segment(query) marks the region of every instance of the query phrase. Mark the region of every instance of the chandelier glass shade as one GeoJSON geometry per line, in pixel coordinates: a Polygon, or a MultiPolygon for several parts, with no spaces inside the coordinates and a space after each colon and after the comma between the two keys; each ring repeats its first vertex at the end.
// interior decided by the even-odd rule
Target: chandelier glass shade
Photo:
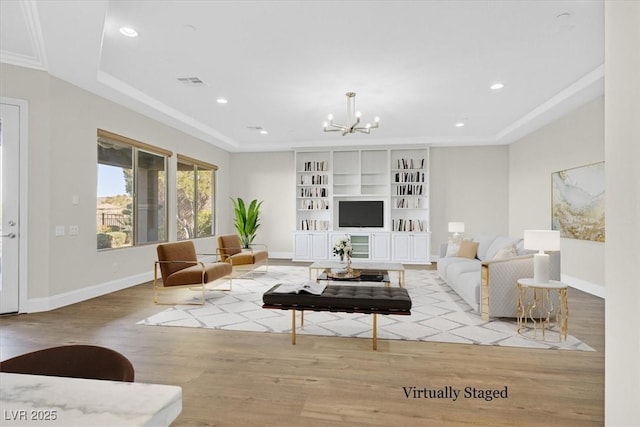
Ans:
{"type": "Polygon", "coordinates": [[[346,92],[347,102],[347,116],[348,124],[341,124],[333,122],[333,114],[328,114],[328,121],[323,122],[324,132],[341,132],[342,136],[344,136],[350,133],[357,133],[355,132],[369,134],[371,129],[379,128],[379,117],[374,117],[374,124],[368,123],[364,126],[360,126],[361,120],[361,113],[355,110],[355,100],[356,92],[346,92]]]}

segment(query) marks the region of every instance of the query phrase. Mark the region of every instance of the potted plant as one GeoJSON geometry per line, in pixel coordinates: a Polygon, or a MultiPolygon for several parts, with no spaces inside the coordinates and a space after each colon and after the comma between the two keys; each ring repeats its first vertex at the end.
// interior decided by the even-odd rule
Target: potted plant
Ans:
{"type": "Polygon", "coordinates": [[[237,200],[232,198],[232,200],[234,207],[235,217],[234,224],[240,238],[243,248],[249,248],[255,237],[260,224],[259,221],[259,210],[263,202],[255,199],[247,206],[242,198],[237,198],[237,200]]]}

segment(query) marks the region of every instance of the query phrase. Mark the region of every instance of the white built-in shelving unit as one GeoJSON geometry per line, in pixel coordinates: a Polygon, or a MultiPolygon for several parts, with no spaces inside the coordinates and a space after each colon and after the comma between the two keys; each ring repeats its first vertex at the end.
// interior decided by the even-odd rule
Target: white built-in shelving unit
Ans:
{"type": "Polygon", "coordinates": [[[297,151],[295,155],[296,175],[296,230],[294,234],[294,259],[309,261],[333,258],[332,248],[335,241],[349,233],[354,247],[354,258],[373,261],[393,261],[411,263],[429,263],[429,149],[425,147],[402,149],[339,149],[311,151],[297,151]],[[345,200],[369,200],[384,201],[384,226],[380,228],[339,228],[339,202],[345,200]]]}

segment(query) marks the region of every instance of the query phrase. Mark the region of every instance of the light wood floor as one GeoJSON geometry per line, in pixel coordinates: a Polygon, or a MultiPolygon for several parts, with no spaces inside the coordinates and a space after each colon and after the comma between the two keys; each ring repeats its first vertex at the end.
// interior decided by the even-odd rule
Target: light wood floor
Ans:
{"type": "Polygon", "coordinates": [[[600,426],[604,424],[604,300],[575,290],[569,292],[570,315],[568,331],[598,351],[592,352],[537,350],[438,343],[425,343],[381,340],[378,351],[372,351],[370,340],[333,337],[301,336],[296,346],[290,345],[290,335],[223,331],[207,329],[138,326],[136,322],[166,308],[152,304],[152,284],[145,284],[49,312],[0,317],[0,359],[55,345],[78,343],[95,344],[114,348],[127,356],[135,366],[137,382],[179,385],[183,388],[183,411],[174,424],[178,426],[392,426],[459,426],[600,426]],[[508,398],[490,401],[460,398],[454,402],[449,399],[406,398],[403,387],[441,389],[450,386],[456,389],[508,389],[508,398]]]}

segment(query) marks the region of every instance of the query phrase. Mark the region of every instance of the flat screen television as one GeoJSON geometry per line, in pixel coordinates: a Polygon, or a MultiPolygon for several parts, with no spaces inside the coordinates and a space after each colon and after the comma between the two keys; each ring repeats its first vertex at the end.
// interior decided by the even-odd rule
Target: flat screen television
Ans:
{"type": "Polygon", "coordinates": [[[380,228],[384,227],[384,210],[383,201],[368,201],[360,200],[358,201],[339,201],[338,209],[339,223],[339,227],[366,228],[380,228]]]}

